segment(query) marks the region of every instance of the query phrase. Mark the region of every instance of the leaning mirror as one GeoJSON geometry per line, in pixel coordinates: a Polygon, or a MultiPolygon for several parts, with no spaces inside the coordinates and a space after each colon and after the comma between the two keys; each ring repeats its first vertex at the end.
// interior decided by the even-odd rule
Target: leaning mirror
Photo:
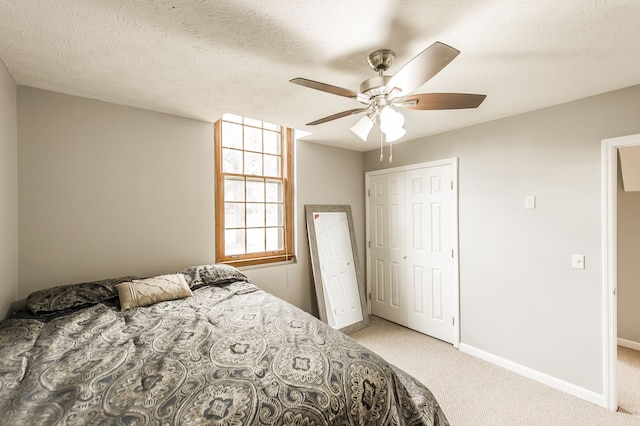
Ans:
{"type": "Polygon", "coordinates": [[[350,205],[306,205],[305,211],[311,258],[320,319],[347,334],[370,325],[364,293],[363,281],[358,265],[358,259],[350,205]]]}

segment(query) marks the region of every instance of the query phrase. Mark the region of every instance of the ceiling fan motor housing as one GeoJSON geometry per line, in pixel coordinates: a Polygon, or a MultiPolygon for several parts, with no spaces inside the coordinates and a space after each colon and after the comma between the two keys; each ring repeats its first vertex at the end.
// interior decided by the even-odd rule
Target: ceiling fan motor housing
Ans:
{"type": "Polygon", "coordinates": [[[384,94],[386,85],[392,76],[387,76],[381,75],[379,76],[371,77],[363,82],[360,86],[359,91],[362,93],[367,95],[370,99],[378,95],[384,94]]]}
{"type": "Polygon", "coordinates": [[[383,73],[389,69],[393,63],[395,58],[395,53],[389,49],[380,49],[371,53],[367,59],[369,65],[373,70],[379,72],[378,76],[367,79],[360,86],[360,93],[365,94],[369,99],[373,101],[374,106],[381,107],[386,104],[387,97],[385,93],[385,89],[388,82],[392,77],[383,75],[383,73]]]}

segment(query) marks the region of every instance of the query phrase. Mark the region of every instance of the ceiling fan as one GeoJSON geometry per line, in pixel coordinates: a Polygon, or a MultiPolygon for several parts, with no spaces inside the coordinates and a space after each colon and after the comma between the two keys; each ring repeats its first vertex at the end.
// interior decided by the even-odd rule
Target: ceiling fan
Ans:
{"type": "Polygon", "coordinates": [[[404,117],[393,107],[414,110],[439,110],[476,108],[482,103],[486,95],[459,93],[439,93],[411,94],[447,66],[461,51],[440,42],[435,42],[408,62],[394,75],[383,75],[393,64],[396,55],[392,50],[384,49],[374,51],[368,57],[368,64],[379,75],[366,79],[360,86],[359,91],[352,90],[299,77],[289,81],[292,83],[332,94],[355,99],[365,107],[347,110],[307,123],[307,125],[316,125],[360,113],[367,113],[351,130],[365,142],[374,122],[378,123],[388,142],[393,142],[406,134],[404,127],[404,117]]]}

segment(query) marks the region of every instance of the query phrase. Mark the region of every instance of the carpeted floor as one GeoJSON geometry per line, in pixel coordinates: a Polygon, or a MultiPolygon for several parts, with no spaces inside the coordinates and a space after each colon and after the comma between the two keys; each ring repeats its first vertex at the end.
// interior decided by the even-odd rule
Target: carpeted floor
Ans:
{"type": "Polygon", "coordinates": [[[352,334],[351,337],[426,384],[436,397],[452,425],[457,426],[583,426],[640,425],[640,415],[633,415],[623,412],[614,413],[596,405],[529,379],[459,351],[448,344],[376,317],[371,317],[371,326],[352,334]]]}
{"type": "Polygon", "coordinates": [[[640,419],[640,352],[629,348],[618,346],[617,383],[619,411],[635,415],[640,419]]]}

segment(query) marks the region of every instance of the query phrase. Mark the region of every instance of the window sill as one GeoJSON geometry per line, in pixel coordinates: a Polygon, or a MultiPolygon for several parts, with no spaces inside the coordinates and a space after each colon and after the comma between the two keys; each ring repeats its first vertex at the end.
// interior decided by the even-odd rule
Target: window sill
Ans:
{"type": "Polygon", "coordinates": [[[260,268],[279,265],[296,263],[296,257],[293,253],[289,255],[286,255],[271,257],[251,259],[244,259],[225,261],[218,262],[225,264],[235,267],[239,269],[249,269],[260,268]]]}

